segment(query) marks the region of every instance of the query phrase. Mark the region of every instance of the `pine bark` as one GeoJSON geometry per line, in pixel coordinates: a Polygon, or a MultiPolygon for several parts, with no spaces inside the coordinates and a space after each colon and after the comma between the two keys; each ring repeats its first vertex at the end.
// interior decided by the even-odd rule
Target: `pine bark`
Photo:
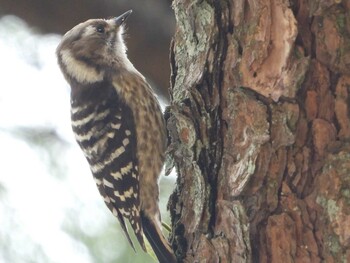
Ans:
{"type": "Polygon", "coordinates": [[[173,0],[173,7],[176,18],[176,31],[171,49],[171,105],[167,122],[170,141],[169,152],[178,173],[177,186],[170,199],[169,208],[171,212],[173,231],[171,239],[174,250],[181,262],[350,262],[350,32],[350,1],[297,0],[293,1],[279,0],[225,0],[215,1],[173,0]]]}

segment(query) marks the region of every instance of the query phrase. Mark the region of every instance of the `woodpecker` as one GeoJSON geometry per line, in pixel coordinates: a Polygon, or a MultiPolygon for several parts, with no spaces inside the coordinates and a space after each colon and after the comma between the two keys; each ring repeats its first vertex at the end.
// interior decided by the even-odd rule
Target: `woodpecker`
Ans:
{"type": "Polygon", "coordinates": [[[71,88],[71,124],[77,142],[81,148],[88,162],[99,192],[108,208],[118,219],[130,245],[136,250],[130,238],[125,222],[127,218],[141,246],[145,252],[144,234],[149,241],[160,263],[170,262],[177,262],[173,252],[161,231],[161,222],[158,204],[159,200],[158,178],[164,161],[166,146],[166,128],[159,102],[145,78],[133,65],[127,57],[125,43],[123,38],[124,26],[126,20],[132,11],[131,10],[115,18],[107,19],[91,19],[77,25],[65,34],[57,48],[56,53],[61,71],[71,88]]]}

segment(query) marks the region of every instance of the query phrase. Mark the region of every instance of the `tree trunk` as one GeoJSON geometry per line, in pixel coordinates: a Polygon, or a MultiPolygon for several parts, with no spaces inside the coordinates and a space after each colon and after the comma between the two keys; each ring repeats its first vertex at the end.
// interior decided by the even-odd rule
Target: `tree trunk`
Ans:
{"type": "Polygon", "coordinates": [[[167,121],[170,141],[169,151],[178,173],[177,186],[169,202],[172,219],[173,231],[171,241],[178,258],[184,262],[350,262],[350,26],[350,1],[301,0],[297,1],[273,0],[214,0],[210,1],[174,0],[173,5],[176,17],[176,32],[171,50],[171,92],[172,103],[167,121]]]}

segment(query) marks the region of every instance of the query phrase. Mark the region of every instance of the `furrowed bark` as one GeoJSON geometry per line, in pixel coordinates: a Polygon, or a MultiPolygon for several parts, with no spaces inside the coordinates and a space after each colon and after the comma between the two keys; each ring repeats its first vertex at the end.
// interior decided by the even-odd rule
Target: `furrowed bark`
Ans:
{"type": "Polygon", "coordinates": [[[184,262],[350,262],[350,94],[350,6],[349,1],[287,1],[279,0],[247,1],[206,1],[174,0],[173,5],[177,23],[171,51],[171,94],[172,104],[168,121],[170,142],[169,151],[178,173],[177,186],[169,202],[173,225],[172,244],[179,259],[184,262]]]}

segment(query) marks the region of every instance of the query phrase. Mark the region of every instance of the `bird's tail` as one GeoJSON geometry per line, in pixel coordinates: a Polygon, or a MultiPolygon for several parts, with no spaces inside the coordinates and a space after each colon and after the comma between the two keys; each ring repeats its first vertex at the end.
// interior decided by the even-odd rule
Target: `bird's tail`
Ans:
{"type": "Polygon", "coordinates": [[[161,230],[158,226],[156,222],[152,219],[149,218],[142,213],[141,212],[141,217],[143,229],[144,233],[156,255],[160,263],[176,263],[177,261],[172,249],[163,235],[161,230]]]}

